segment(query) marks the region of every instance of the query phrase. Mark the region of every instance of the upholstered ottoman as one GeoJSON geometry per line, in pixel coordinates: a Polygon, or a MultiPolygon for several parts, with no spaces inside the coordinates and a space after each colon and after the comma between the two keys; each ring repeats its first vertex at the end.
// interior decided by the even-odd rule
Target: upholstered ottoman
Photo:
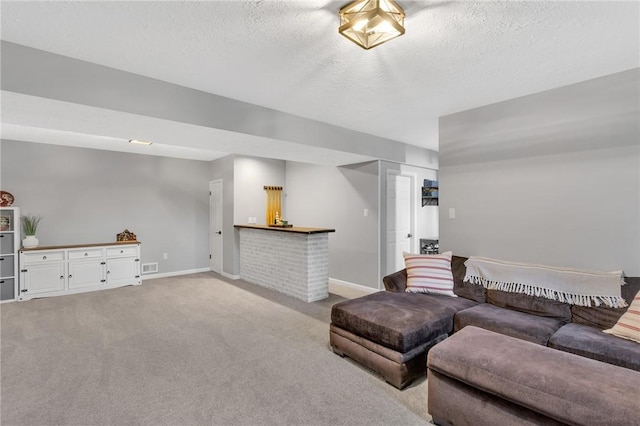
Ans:
{"type": "Polygon", "coordinates": [[[334,352],[341,356],[347,356],[380,374],[388,382],[398,388],[403,389],[414,379],[425,374],[426,368],[426,353],[432,346],[446,338],[453,330],[453,317],[456,312],[476,305],[478,303],[464,298],[410,293],[380,292],[335,304],[332,308],[330,331],[330,344],[334,352]]]}
{"type": "Polygon", "coordinates": [[[637,425],[640,414],[638,395],[639,372],[601,362],[472,326],[468,326],[432,348],[428,355],[428,410],[437,425],[527,425],[560,424],[583,425],[591,424],[622,425],[637,425]]]}

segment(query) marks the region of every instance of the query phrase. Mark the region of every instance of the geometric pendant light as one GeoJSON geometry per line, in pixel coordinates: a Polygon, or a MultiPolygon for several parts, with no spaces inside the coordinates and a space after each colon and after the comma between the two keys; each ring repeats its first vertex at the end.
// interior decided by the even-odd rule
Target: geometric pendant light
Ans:
{"type": "Polygon", "coordinates": [[[403,10],[394,0],[356,0],[342,7],[339,12],[341,20],[341,24],[339,28],[339,33],[359,45],[365,49],[369,49],[404,34],[405,33],[404,22],[405,15],[403,10]]]}

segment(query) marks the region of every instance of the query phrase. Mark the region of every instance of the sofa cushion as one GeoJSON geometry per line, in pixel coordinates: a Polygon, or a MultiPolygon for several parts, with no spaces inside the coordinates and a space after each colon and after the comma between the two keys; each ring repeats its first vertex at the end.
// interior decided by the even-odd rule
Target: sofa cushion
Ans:
{"type": "Polygon", "coordinates": [[[571,318],[571,308],[569,304],[541,297],[531,296],[525,294],[488,289],[487,292],[487,302],[493,305],[500,307],[517,311],[545,317],[557,318],[568,322],[571,318]]]}
{"type": "MultiPolygon", "coordinates": [[[[453,255],[451,261],[451,266],[454,282],[454,293],[458,296],[481,303],[486,303],[486,291],[483,286],[470,283],[464,282],[464,278],[466,273],[466,268],[464,263],[468,258],[453,255]]],[[[406,269],[388,275],[383,278],[383,283],[387,291],[394,292],[402,292],[406,291],[407,275],[406,269]]]]}
{"type": "Polygon", "coordinates": [[[640,343],[638,343],[607,334],[596,328],[574,323],[563,325],[550,339],[548,345],[553,348],[578,355],[635,370],[640,371],[640,343]]]}
{"type": "Polygon", "coordinates": [[[542,345],[546,346],[549,339],[566,321],[557,318],[547,317],[543,317],[530,314],[502,308],[489,304],[481,304],[459,312],[455,315],[454,322],[454,329],[456,332],[467,326],[475,326],[509,336],[518,338],[542,345]]]}
{"type": "Polygon", "coordinates": [[[571,321],[575,323],[598,328],[602,330],[612,328],[621,316],[626,312],[627,308],[612,308],[603,306],[597,307],[587,307],[572,305],[571,308],[571,321]]]}
{"type": "Polygon", "coordinates": [[[377,292],[366,296],[338,303],[333,306],[331,312],[331,320],[334,325],[362,337],[402,353],[407,352],[424,343],[430,341],[439,336],[451,333],[453,329],[453,317],[455,312],[476,305],[475,302],[462,298],[454,298],[446,296],[408,293],[377,292]]]}
{"type": "MultiPolygon", "coordinates": [[[[605,424],[610,425],[632,425],[637,423],[640,412],[637,390],[640,382],[640,373],[619,368],[615,366],[519,340],[473,327],[468,327],[432,348],[428,354],[428,372],[434,371],[492,395],[500,397],[566,424],[587,425],[605,424]]],[[[454,402],[446,408],[450,411],[472,412],[476,407],[455,406],[454,402]]],[[[475,421],[467,416],[462,424],[502,424],[489,421],[475,421]]],[[[523,424],[522,420],[512,424],[523,424]]]]}
{"type": "MultiPolygon", "coordinates": [[[[572,305],[571,310],[572,317],[571,321],[577,323],[599,328],[603,330],[611,328],[615,325],[622,315],[627,311],[627,307],[623,308],[613,308],[604,306],[594,307],[587,307],[572,305]]],[[[621,296],[631,305],[633,297],[640,291],[640,277],[625,277],[626,284],[621,287],[621,296]]]]}
{"type": "Polygon", "coordinates": [[[466,267],[463,263],[469,258],[452,255],[451,265],[454,281],[454,293],[460,297],[462,297],[481,303],[486,303],[486,291],[484,286],[472,283],[464,282],[464,278],[466,274],[466,267]]]}
{"type": "Polygon", "coordinates": [[[406,292],[417,293],[425,293],[442,295],[456,297],[453,291],[454,284],[451,269],[451,260],[452,252],[448,252],[432,255],[412,254],[404,252],[403,255],[406,267],[407,275],[407,279],[406,292]]]}

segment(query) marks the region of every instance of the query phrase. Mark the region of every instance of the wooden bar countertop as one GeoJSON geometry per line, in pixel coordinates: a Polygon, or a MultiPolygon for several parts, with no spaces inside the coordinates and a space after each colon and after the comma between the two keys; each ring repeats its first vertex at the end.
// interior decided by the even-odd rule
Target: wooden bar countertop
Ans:
{"type": "Polygon", "coordinates": [[[326,233],[335,232],[335,229],[318,228],[300,227],[289,227],[287,228],[275,226],[271,227],[272,226],[262,225],[248,224],[246,225],[234,225],[235,228],[257,229],[262,230],[274,231],[281,232],[286,232],[303,234],[307,234],[326,233]]]}

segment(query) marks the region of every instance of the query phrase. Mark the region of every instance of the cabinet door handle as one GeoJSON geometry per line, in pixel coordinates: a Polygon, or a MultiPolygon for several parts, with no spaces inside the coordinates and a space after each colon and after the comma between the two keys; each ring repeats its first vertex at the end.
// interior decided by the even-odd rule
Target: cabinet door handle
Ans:
{"type": "Polygon", "coordinates": [[[120,250],[120,253],[122,254],[125,252],[122,250],[120,250]]]}
{"type": "Polygon", "coordinates": [[[6,259],[4,258],[0,258],[0,261],[4,261],[6,259]]]}
{"type": "Polygon", "coordinates": [[[43,256],[43,258],[41,259],[46,260],[47,258],[47,256],[43,256]]]}
{"type": "Polygon", "coordinates": [[[110,271],[107,271],[107,274],[110,274],[110,271]]]}
{"type": "Polygon", "coordinates": [[[0,238],[4,238],[6,236],[2,234],[1,236],[0,234],[0,238]]]}
{"type": "Polygon", "coordinates": [[[64,279],[64,276],[62,275],[61,274],[60,279],[64,279]]]}
{"type": "Polygon", "coordinates": [[[70,273],[69,278],[72,278],[72,275],[70,273]]]}
{"type": "Polygon", "coordinates": [[[84,256],[87,257],[88,255],[88,253],[85,253],[84,256]]]}
{"type": "Polygon", "coordinates": [[[0,280],[0,284],[2,284],[6,282],[4,280],[0,280]]]}

